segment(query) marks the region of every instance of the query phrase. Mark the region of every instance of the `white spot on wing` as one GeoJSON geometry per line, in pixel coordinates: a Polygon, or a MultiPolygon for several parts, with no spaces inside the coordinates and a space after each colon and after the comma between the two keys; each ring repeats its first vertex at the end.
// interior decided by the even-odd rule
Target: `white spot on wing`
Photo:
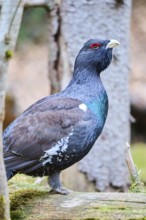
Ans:
{"type": "MultiPolygon", "coordinates": [[[[69,137],[73,135],[73,129],[72,132],[71,131],[67,137],[65,137],[61,138],[52,148],[44,152],[46,153],[40,158],[40,161],[43,160],[43,165],[45,165],[47,163],[52,163],[52,157],[56,155],[61,156],[62,156],[61,153],[66,151],[68,147],[68,145],[69,137]]],[[[58,161],[62,161],[60,160],[57,158],[58,161]]]]}
{"type": "Polygon", "coordinates": [[[79,105],[79,108],[85,112],[87,111],[87,106],[83,103],[79,105]]]}

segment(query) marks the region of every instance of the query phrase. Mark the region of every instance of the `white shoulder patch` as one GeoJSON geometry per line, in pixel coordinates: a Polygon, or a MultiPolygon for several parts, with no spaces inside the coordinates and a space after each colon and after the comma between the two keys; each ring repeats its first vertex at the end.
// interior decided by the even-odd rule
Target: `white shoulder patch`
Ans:
{"type": "Polygon", "coordinates": [[[87,106],[83,103],[79,105],[79,108],[85,112],[87,111],[87,106]]]}

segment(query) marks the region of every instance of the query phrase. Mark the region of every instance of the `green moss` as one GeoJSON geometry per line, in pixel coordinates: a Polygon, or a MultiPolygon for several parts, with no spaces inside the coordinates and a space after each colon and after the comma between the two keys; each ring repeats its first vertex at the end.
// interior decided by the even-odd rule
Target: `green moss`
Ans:
{"type": "Polygon", "coordinates": [[[1,220],[5,220],[4,214],[5,216],[4,212],[4,208],[5,204],[4,196],[1,195],[0,198],[0,218],[1,220]]]}
{"type": "Polygon", "coordinates": [[[30,200],[32,200],[37,197],[40,197],[47,194],[46,187],[44,186],[46,183],[45,184],[43,180],[43,185],[41,182],[41,185],[35,184],[34,183],[36,179],[37,178],[35,178],[21,174],[18,174],[10,180],[8,186],[9,184],[10,199],[11,217],[12,220],[18,220],[25,219],[26,215],[28,215],[28,213],[24,207],[32,201],[30,200]]]}
{"type": "Polygon", "coordinates": [[[101,212],[106,212],[107,213],[115,211],[120,211],[118,210],[125,211],[130,211],[131,209],[131,207],[122,206],[116,207],[118,206],[111,206],[107,205],[109,206],[101,206],[95,207],[97,206],[90,208],[92,209],[96,209],[100,211],[101,212]]]}
{"type": "Polygon", "coordinates": [[[21,206],[27,204],[28,201],[33,198],[39,196],[43,195],[47,192],[41,191],[39,191],[31,189],[28,189],[24,190],[20,190],[16,192],[15,192],[10,196],[11,204],[11,210],[13,210],[17,209],[18,206],[21,206]]]}
{"type": "Polygon", "coordinates": [[[146,217],[141,217],[143,218],[135,218],[137,219],[133,218],[128,219],[130,220],[146,220],[146,217]]]}
{"type": "Polygon", "coordinates": [[[15,192],[11,194],[10,199],[11,218],[12,220],[16,220],[18,219],[20,220],[25,218],[26,217],[23,211],[23,206],[31,202],[31,200],[37,197],[39,197],[45,195],[46,195],[46,191],[37,190],[29,189],[20,189],[22,190],[15,191],[15,192]]]}
{"type": "Polygon", "coordinates": [[[9,50],[8,49],[5,53],[5,57],[7,60],[13,57],[13,51],[9,50]]]}
{"type": "Polygon", "coordinates": [[[15,211],[11,211],[11,219],[14,220],[22,220],[27,216],[22,212],[24,211],[16,210],[15,211]]]}
{"type": "MultiPolygon", "coordinates": [[[[20,174],[18,174],[12,178],[9,182],[8,185],[9,185],[9,189],[10,193],[14,193],[14,191],[18,191],[18,189],[32,189],[39,190],[43,191],[46,190],[46,179],[42,180],[44,181],[40,183],[42,184],[35,184],[35,182],[37,178],[31,177],[26,175],[20,174]]],[[[48,184],[47,185],[48,187],[48,184]]]]}
{"type": "MultiPolygon", "coordinates": [[[[102,219],[96,218],[84,218],[86,220],[100,220],[102,219]]],[[[80,220],[84,219],[82,217],[82,219],[80,219],[80,220]]]]}
{"type": "Polygon", "coordinates": [[[146,192],[144,186],[145,185],[141,182],[133,182],[130,187],[129,190],[129,192],[139,193],[143,193],[146,192]]]}

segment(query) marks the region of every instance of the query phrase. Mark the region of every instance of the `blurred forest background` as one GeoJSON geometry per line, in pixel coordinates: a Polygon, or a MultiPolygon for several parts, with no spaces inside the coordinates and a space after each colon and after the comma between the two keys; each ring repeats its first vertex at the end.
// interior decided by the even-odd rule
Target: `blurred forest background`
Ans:
{"type": "MultiPolygon", "coordinates": [[[[30,8],[25,10],[20,31],[15,54],[14,57],[10,63],[9,70],[8,86],[6,102],[6,117],[4,123],[4,128],[7,127],[10,122],[30,105],[37,100],[50,94],[48,71],[48,34],[48,20],[46,11],[42,8],[30,8]]],[[[130,84],[131,108],[131,138],[133,147],[132,151],[135,163],[138,169],[142,169],[141,175],[142,181],[146,182],[146,162],[145,158],[146,152],[146,71],[146,64],[145,60],[146,56],[146,15],[146,0],[134,0],[133,3],[131,27],[131,65],[130,84]]]]}

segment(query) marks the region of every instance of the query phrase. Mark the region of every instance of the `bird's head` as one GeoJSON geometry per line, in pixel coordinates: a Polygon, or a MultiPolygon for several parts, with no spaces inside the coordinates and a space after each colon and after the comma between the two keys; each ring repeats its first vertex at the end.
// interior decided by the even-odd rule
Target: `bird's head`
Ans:
{"type": "Polygon", "coordinates": [[[80,51],[76,59],[75,65],[75,69],[78,68],[87,68],[92,70],[94,69],[99,73],[108,67],[112,59],[112,50],[115,46],[119,45],[119,43],[118,41],[113,39],[111,40],[103,40],[91,39],[86,42],[83,47],[80,51]]]}

